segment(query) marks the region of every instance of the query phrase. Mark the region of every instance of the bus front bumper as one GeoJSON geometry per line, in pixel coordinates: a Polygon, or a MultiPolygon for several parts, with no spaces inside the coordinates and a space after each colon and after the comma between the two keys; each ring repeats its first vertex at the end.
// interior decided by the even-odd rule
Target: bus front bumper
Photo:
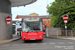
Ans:
{"type": "Polygon", "coordinates": [[[43,40],[44,38],[43,37],[31,38],[23,38],[22,36],[22,40],[43,40]]]}

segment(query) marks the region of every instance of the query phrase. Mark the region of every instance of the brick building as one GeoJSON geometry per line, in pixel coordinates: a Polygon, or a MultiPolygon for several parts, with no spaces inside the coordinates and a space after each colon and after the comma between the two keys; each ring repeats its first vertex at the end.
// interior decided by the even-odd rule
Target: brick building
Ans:
{"type": "Polygon", "coordinates": [[[19,19],[25,17],[32,17],[30,16],[38,17],[42,17],[43,19],[43,24],[45,24],[48,28],[52,28],[52,26],[50,26],[50,20],[51,22],[50,15],[39,16],[38,14],[34,13],[30,14],[29,16],[27,15],[17,15],[15,19],[19,19]]]}
{"type": "Polygon", "coordinates": [[[39,16],[39,14],[33,13],[28,16],[39,16]]]}

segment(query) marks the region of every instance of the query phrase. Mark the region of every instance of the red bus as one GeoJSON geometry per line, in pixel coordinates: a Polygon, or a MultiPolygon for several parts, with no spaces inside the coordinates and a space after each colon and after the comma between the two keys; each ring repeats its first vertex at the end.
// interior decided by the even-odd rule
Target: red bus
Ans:
{"type": "Polygon", "coordinates": [[[45,32],[44,34],[43,29],[42,18],[40,17],[41,18],[37,17],[24,17],[26,18],[22,18],[22,27],[21,36],[23,41],[28,40],[43,40],[44,38],[45,32]]]}

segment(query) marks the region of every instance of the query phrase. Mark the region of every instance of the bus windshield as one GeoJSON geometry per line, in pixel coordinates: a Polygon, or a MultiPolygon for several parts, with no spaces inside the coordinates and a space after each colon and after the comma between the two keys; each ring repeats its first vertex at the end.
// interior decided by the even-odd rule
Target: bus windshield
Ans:
{"type": "Polygon", "coordinates": [[[25,32],[38,32],[43,30],[42,25],[42,21],[25,21],[24,23],[23,21],[22,27],[22,31],[25,32]]]}

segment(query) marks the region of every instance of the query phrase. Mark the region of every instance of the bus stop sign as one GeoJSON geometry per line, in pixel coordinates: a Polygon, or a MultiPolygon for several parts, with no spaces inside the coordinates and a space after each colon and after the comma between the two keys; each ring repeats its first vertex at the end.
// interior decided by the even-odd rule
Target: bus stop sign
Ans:
{"type": "Polygon", "coordinates": [[[63,15],[64,24],[65,23],[67,23],[68,17],[68,15],[63,15]]]}
{"type": "Polygon", "coordinates": [[[7,24],[10,24],[11,18],[9,15],[8,17],[6,17],[7,24]]]}

